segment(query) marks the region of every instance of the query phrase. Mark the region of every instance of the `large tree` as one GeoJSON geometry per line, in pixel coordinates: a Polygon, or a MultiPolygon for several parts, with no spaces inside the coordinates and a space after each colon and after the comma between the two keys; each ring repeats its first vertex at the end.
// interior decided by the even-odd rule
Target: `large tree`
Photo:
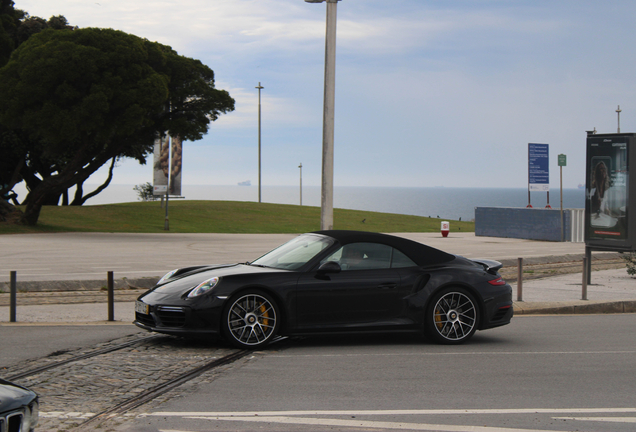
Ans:
{"type": "Polygon", "coordinates": [[[214,72],[199,61],[181,56],[169,47],[112,29],[87,28],[70,30],[45,30],[32,36],[14,51],[8,63],[0,71],[0,123],[6,126],[26,150],[22,154],[24,162],[21,172],[24,178],[31,176],[34,185],[27,198],[22,223],[36,224],[42,206],[52,197],[58,196],[73,185],[79,185],[103,165],[118,158],[131,157],[143,162],[152,149],[155,138],[166,133],[179,136],[185,140],[198,140],[207,132],[209,124],[221,114],[234,110],[234,101],[226,91],[214,88],[214,72]],[[41,174],[47,166],[49,175],[41,174]]]}
{"type": "MultiPolygon", "coordinates": [[[[4,66],[9,60],[11,53],[23,42],[27,40],[30,36],[46,29],[74,29],[63,16],[53,16],[48,21],[38,17],[33,17],[21,10],[15,9],[13,0],[0,0],[0,67],[4,66]]],[[[10,192],[14,185],[26,179],[22,171],[25,167],[28,140],[26,136],[16,131],[11,131],[0,123],[0,200],[10,192]]],[[[56,170],[50,166],[46,166],[46,161],[38,161],[35,154],[31,153],[29,166],[34,167],[43,167],[42,171],[33,176],[27,177],[39,181],[39,176],[44,176],[56,170]]],[[[6,211],[15,211],[14,208],[4,207],[6,211]]],[[[31,189],[33,185],[27,182],[27,189],[31,189]]],[[[13,201],[17,202],[16,198],[12,197],[13,201]]],[[[0,221],[3,217],[0,211],[0,221]]]]}

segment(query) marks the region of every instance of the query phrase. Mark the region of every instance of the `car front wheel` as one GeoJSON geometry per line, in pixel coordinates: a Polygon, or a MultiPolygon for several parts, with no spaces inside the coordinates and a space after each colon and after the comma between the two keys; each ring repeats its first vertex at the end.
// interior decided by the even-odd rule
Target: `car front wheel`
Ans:
{"type": "Polygon", "coordinates": [[[231,299],[223,314],[223,332],[230,343],[239,348],[246,349],[256,349],[266,345],[275,337],[279,324],[279,316],[278,309],[273,299],[262,291],[254,291],[241,293],[231,299]]]}
{"type": "Polygon", "coordinates": [[[472,295],[465,289],[456,287],[445,289],[436,294],[432,299],[427,310],[426,323],[426,329],[427,335],[434,339],[436,342],[444,344],[459,344],[464,342],[471,338],[476,331],[479,320],[479,311],[477,303],[472,295]]]}

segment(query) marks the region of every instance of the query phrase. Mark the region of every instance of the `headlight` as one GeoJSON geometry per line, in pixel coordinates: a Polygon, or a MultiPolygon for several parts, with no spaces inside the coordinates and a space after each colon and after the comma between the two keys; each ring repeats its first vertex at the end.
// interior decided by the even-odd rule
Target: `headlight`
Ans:
{"type": "Polygon", "coordinates": [[[174,274],[178,272],[179,269],[174,269],[176,270],[173,270],[164,275],[157,283],[158,284],[160,284],[166,281],[171,278],[174,274]]]}
{"type": "Polygon", "coordinates": [[[39,418],[39,407],[37,401],[33,401],[31,405],[25,409],[22,428],[23,431],[27,432],[31,431],[37,426],[39,418]]]}
{"type": "Polygon", "coordinates": [[[189,298],[201,295],[211,290],[218,284],[220,279],[218,277],[214,277],[203,282],[191,291],[188,295],[189,298]]]}

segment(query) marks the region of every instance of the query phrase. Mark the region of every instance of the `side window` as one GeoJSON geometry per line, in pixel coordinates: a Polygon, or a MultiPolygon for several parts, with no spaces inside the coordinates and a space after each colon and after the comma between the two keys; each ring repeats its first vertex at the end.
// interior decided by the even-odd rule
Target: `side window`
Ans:
{"type": "Polygon", "coordinates": [[[386,245],[373,243],[352,243],[342,247],[324,260],[322,262],[333,261],[338,262],[343,271],[353,270],[376,269],[391,268],[392,247],[386,245]]]}
{"type": "Polygon", "coordinates": [[[417,264],[413,262],[410,258],[400,251],[396,249],[393,249],[393,253],[391,267],[394,268],[400,268],[417,266],[417,264]]]}

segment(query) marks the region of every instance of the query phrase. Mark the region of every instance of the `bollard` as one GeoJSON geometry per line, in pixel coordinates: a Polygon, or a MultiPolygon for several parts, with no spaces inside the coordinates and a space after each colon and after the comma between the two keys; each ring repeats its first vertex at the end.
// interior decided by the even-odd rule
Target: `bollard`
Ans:
{"type": "Polygon", "coordinates": [[[17,322],[16,312],[17,306],[17,271],[11,271],[10,274],[10,322],[17,322]]]}
{"type": "Polygon", "coordinates": [[[518,258],[518,262],[517,283],[517,301],[521,302],[523,299],[522,293],[523,289],[522,287],[523,283],[523,258],[518,258]]]}
{"type": "Polygon", "coordinates": [[[583,265],[582,286],[582,300],[588,300],[587,297],[587,286],[588,282],[587,265],[587,259],[585,256],[583,259],[583,265]]]}
{"type": "Polygon", "coordinates": [[[449,233],[450,229],[450,223],[447,221],[442,221],[441,224],[441,233],[443,237],[447,237],[449,233]]]}
{"type": "Polygon", "coordinates": [[[107,273],[108,287],[107,285],[108,295],[108,321],[114,321],[114,282],[113,271],[108,271],[107,273]]]}

